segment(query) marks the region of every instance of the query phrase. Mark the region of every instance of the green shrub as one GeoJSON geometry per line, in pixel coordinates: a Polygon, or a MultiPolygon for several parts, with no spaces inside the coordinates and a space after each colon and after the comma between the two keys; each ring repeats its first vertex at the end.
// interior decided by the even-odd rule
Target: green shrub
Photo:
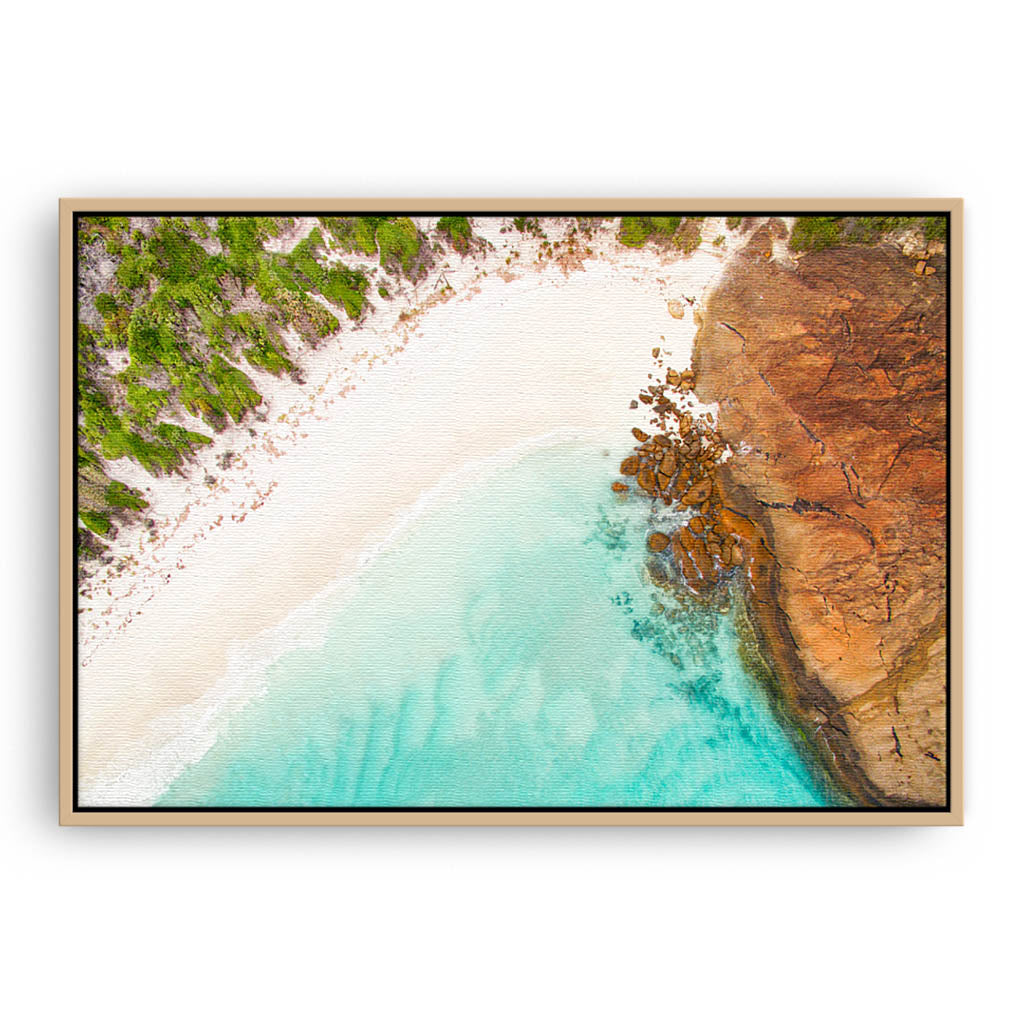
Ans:
{"type": "Polygon", "coordinates": [[[99,293],[94,300],[94,305],[102,317],[106,320],[113,318],[118,313],[118,306],[116,301],[109,293],[99,293]]]}
{"type": "Polygon", "coordinates": [[[128,487],[121,481],[111,480],[106,489],[104,496],[107,503],[114,508],[125,508],[140,511],[148,507],[148,503],[141,496],[138,492],[128,487]]]}
{"type": "Polygon", "coordinates": [[[368,279],[362,274],[342,266],[335,266],[330,268],[322,287],[322,294],[337,305],[343,306],[350,319],[357,319],[362,313],[365,302],[365,293],[368,286],[368,279]]]}
{"type": "Polygon", "coordinates": [[[682,219],[682,216],[660,216],[650,218],[650,223],[652,227],[652,233],[662,237],[669,237],[675,233],[682,219]]]}
{"type": "Polygon", "coordinates": [[[130,246],[124,246],[121,251],[121,259],[115,274],[115,278],[120,286],[127,291],[131,292],[148,284],[151,277],[155,261],[130,246]]]}
{"type": "Polygon", "coordinates": [[[100,462],[95,452],[79,444],[77,447],[77,465],[79,469],[92,468],[100,468],[100,462]]]}
{"type": "Polygon", "coordinates": [[[229,273],[244,283],[252,283],[258,275],[263,243],[277,233],[277,227],[272,218],[228,216],[218,218],[215,234],[223,246],[226,256],[226,267],[229,273]]]}
{"type": "Polygon", "coordinates": [[[412,220],[407,217],[384,220],[377,225],[376,238],[379,249],[381,266],[393,272],[400,270],[406,277],[412,277],[416,271],[416,261],[419,256],[423,239],[412,220]]]}
{"type": "Polygon", "coordinates": [[[111,523],[109,517],[101,512],[90,509],[84,509],[80,508],[78,512],[78,516],[88,529],[100,536],[104,536],[110,531],[111,523]]]}
{"type": "Polygon", "coordinates": [[[624,245],[637,248],[642,247],[646,242],[651,233],[652,229],[648,218],[630,216],[621,218],[618,240],[624,245]]]}
{"type": "Polygon", "coordinates": [[[875,245],[887,236],[898,235],[908,230],[917,229],[922,231],[926,240],[944,239],[945,235],[945,218],[941,216],[882,216],[872,217],[835,216],[831,217],[797,217],[789,243],[790,250],[801,252],[818,251],[840,245],[875,245]]]}
{"type": "Polygon", "coordinates": [[[659,240],[666,240],[674,235],[682,219],[680,216],[638,217],[621,217],[620,227],[618,238],[623,245],[636,248],[642,247],[653,236],[659,240]]]}
{"type": "Polygon", "coordinates": [[[241,422],[246,411],[259,405],[263,400],[261,395],[255,388],[252,381],[245,373],[228,363],[220,356],[214,356],[208,368],[211,378],[223,400],[224,407],[235,422],[241,422]]]}
{"type": "Polygon", "coordinates": [[[91,228],[105,234],[117,237],[128,231],[130,224],[130,218],[121,216],[111,216],[107,217],[97,216],[89,216],[80,218],[80,225],[84,228],[91,228]]]}
{"type": "Polygon", "coordinates": [[[295,369],[294,365],[288,358],[286,354],[279,349],[269,337],[264,329],[263,334],[255,340],[253,344],[243,350],[243,354],[250,364],[264,369],[276,376],[289,372],[295,369]]]}
{"type": "Polygon", "coordinates": [[[516,229],[522,233],[534,235],[536,237],[545,238],[546,236],[541,227],[539,219],[535,217],[518,216],[513,218],[513,224],[516,229]]]}
{"type": "Polygon", "coordinates": [[[133,311],[127,327],[127,345],[132,364],[141,369],[148,369],[160,365],[166,368],[179,367],[185,363],[184,347],[175,336],[173,314],[168,305],[152,302],[133,311]]]}
{"type": "Polygon", "coordinates": [[[379,217],[325,217],[320,220],[343,249],[351,251],[360,251],[369,256],[375,255],[378,250],[376,235],[377,225],[386,218],[379,217]]]}
{"type": "Polygon", "coordinates": [[[180,218],[162,218],[157,224],[153,234],[143,243],[142,252],[152,257],[158,274],[162,281],[172,285],[197,279],[203,275],[211,258],[199,244],[192,239],[180,218]]]}
{"type": "Polygon", "coordinates": [[[446,236],[452,246],[457,252],[465,254],[471,247],[473,234],[469,219],[465,217],[446,216],[439,219],[437,226],[438,232],[446,236]]]}
{"type": "Polygon", "coordinates": [[[194,448],[212,443],[212,438],[194,431],[190,431],[180,425],[166,422],[159,425],[156,431],[157,436],[175,450],[182,453],[192,454],[194,448]]]}
{"type": "Polygon", "coordinates": [[[151,388],[141,383],[130,383],[126,389],[126,402],[135,414],[133,418],[138,425],[147,426],[151,424],[159,412],[168,404],[169,396],[169,391],[151,388]]]}
{"type": "Polygon", "coordinates": [[[797,217],[789,243],[789,249],[796,251],[816,251],[835,246],[840,243],[842,237],[841,218],[833,217],[797,217]]]}

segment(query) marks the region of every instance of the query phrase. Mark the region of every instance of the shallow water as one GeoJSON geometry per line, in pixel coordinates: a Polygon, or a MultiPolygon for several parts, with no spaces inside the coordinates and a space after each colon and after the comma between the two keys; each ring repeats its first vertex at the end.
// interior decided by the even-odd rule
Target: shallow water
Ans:
{"type": "Polygon", "coordinates": [[[206,755],[180,775],[160,801],[165,806],[811,806],[826,803],[758,686],[743,670],[732,615],[682,609],[644,578],[649,504],[618,499],[608,488],[618,465],[613,455],[592,446],[566,443],[531,452],[420,515],[396,542],[372,561],[354,589],[336,597],[322,646],[292,651],[267,668],[265,693],[236,715],[206,755]]]}

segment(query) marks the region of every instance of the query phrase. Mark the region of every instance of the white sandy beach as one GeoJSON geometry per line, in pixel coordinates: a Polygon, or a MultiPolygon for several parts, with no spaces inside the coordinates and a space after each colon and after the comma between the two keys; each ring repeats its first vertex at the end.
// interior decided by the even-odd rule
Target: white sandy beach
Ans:
{"type": "Polygon", "coordinates": [[[623,248],[608,225],[589,243],[595,253],[569,272],[552,260],[538,259],[539,242],[500,233],[498,221],[476,220],[475,226],[496,248],[474,259],[448,255],[447,298],[442,301],[437,268],[415,289],[378,305],[365,327],[344,330],[302,358],[306,387],[260,375],[256,379],[266,398],[267,420],[226,431],[183,478],[154,479],[125,461],[116,467],[122,479],[147,490],[157,518],[157,541],[143,531],[117,538],[137,563],[121,576],[100,574],[79,606],[79,800],[85,805],[150,805],[182,769],[209,750],[222,723],[263,687],[261,668],[286,647],[318,643],[316,595],[344,585],[428,496],[482,461],[554,433],[630,443],[629,430],[647,418],[629,404],[648,379],[655,345],[666,351],[668,366],[687,367],[695,328],[692,305],[716,278],[739,237],[709,217],[700,249],[690,257],[623,248]],[[221,470],[218,460],[225,450],[239,454],[230,469],[221,470]],[[668,301],[683,302],[682,320],[668,314],[668,301]],[[409,320],[397,316],[411,307],[425,310],[409,320]],[[727,236],[724,247],[710,244],[717,235],[727,236]]]}

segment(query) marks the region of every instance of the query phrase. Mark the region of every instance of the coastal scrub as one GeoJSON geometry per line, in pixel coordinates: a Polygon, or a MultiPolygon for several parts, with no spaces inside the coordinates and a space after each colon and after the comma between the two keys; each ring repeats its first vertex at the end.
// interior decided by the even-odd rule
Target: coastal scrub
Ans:
{"type": "MultiPolygon", "coordinates": [[[[431,241],[409,217],[322,217],[310,232],[285,251],[267,244],[295,226],[293,218],[254,216],[194,217],[82,217],[78,220],[79,302],[76,324],[80,549],[82,573],[105,551],[99,538],[111,536],[118,525],[136,520],[146,503],[117,477],[117,461],[128,458],[154,476],[178,472],[217,433],[254,415],[264,401],[256,374],[298,378],[300,350],[315,347],[341,330],[340,316],[357,325],[370,307],[367,294],[376,275],[376,290],[382,298],[390,297],[389,278],[420,280],[432,262],[431,241]]],[[[475,240],[468,217],[447,217],[430,233],[461,253],[469,251],[475,240]]]]}
{"type": "Polygon", "coordinates": [[[789,244],[791,250],[797,252],[810,252],[821,251],[843,245],[874,245],[889,237],[893,237],[914,230],[920,231],[926,242],[945,240],[946,222],[945,217],[929,216],[924,217],[906,216],[864,217],[849,216],[815,217],[802,216],[796,218],[789,244]]]}

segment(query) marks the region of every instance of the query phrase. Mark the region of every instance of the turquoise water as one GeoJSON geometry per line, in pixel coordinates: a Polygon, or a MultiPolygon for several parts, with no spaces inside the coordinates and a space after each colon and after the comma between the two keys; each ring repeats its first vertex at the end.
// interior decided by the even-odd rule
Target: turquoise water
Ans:
{"type": "Polygon", "coordinates": [[[619,499],[608,489],[618,463],[599,448],[563,445],[531,453],[469,488],[458,500],[425,512],[393,546],[370,563],[352,596],[337,599],[322,648],[293,651],[268,667],[266,693],[237,714],[206,755],[178,778],[159,802],[164,805],[457,806],[811,806],[826,802],[739,659],[731,615],[682,608],[644,578],[649,505],[619,499]]]}

